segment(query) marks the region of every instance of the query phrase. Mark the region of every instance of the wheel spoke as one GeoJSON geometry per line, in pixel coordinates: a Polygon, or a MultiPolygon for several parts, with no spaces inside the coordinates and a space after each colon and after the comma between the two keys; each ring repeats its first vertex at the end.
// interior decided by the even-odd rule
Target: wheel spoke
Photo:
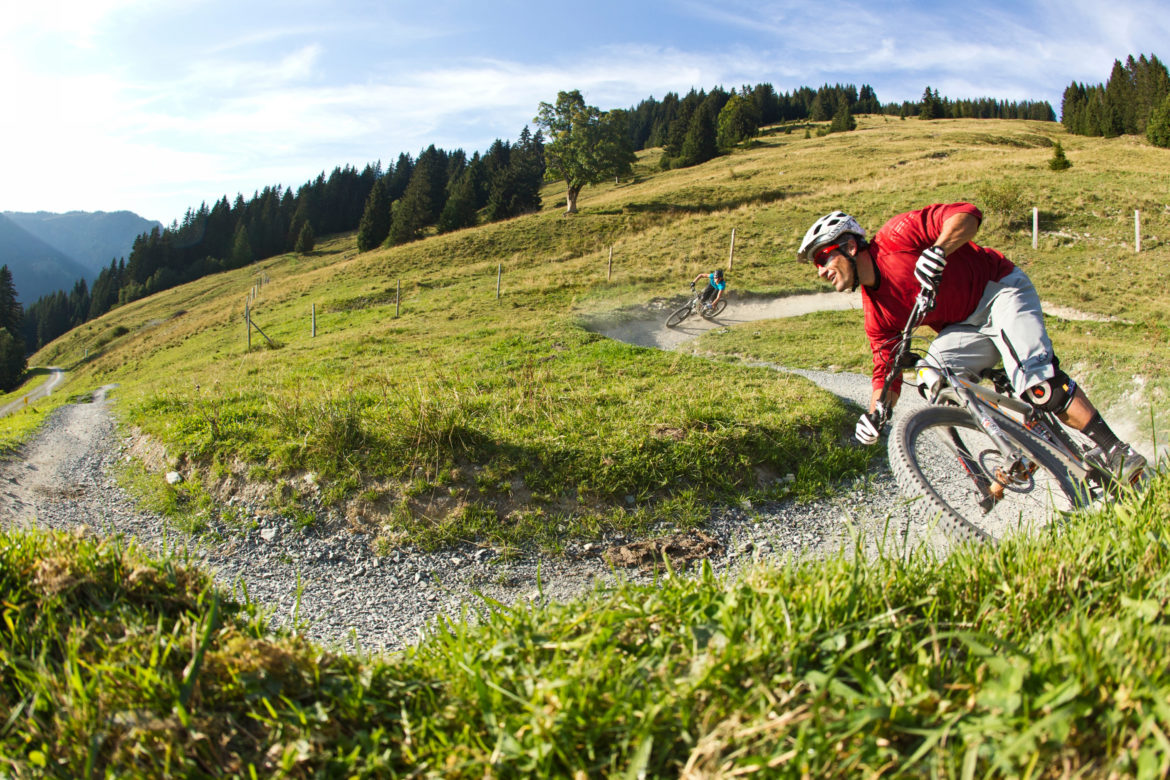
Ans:
{"type": "MultiPolygon", "coordinates": [[[[993,439],[960,408],[928,407],[903,420],[891,441],[891,460],[904,493],[921,497],[922,512],[932,519],[941,515],[945,527],[967,537],[1000,539],[1011,533],[1042,527],[1077,505],[1076,494],[1064,469],[1045,452],[1024,447],[1024,458],[1014,464],[1000,452],[993,439]]],[[[1028,435],[1021,430],[1015,434],[1023,443],[1028,435]]]]}

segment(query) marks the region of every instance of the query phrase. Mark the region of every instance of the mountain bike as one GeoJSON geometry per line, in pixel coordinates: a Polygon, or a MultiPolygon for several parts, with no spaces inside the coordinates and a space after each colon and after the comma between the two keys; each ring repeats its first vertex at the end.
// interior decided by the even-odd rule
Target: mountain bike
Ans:
{"type": "Polygon", "coordinates": [[[702,292],[695,292],[689,302],[676,310],[668,317],[665,323],[667,327],[675,327],[697,311],[705,319],[711,319],[723,312],[727,304],[726,300],[721,298],[713,304],[709,306],[701,301],[702,292]]]}
{"type": "Polygon", "coordinates": [[[1119,489],[1091,440],[1061,423],[1057,417],[1013,395],[1008,377],[1002,369],[987,370],[980,378],[947,367],[912,349],[913,333],[933,306],[933,295],[920,293],[894,350],[892,365],[885,379],[879,404],[886,411],[894,378],[907,368],[915,368],[918,390],[929,404],[901,418],[889,438],[889,461],[900,489],[910,500],[911,512],[929,523],[938,520],[943,529],[963,540],[998,541],[1009,533],[1043,527],[1119,489]]]}

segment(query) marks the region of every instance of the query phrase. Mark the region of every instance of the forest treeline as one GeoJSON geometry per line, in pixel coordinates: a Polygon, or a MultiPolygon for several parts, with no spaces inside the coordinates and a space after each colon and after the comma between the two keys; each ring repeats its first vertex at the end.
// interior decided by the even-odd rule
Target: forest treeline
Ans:
{"type": "Polygon", "coordinates": [[[1170,76],[1165,65],[1153,54],[1148,58],[1143,54],[1136,61],[1131,54],[1124,64],[1119,60],[1115,60],[1110,76],[1104,84],[1090,85],[1074,82],[1064,91],[1062,102],[1062,124],[1072,134],[1111,138],[1126,134],[1145,135],[1152,144],[1170,148],[1170,76]]]}
{"type": "Polygon", "coordinates": [[[771,84],[765,83],[729,92],[719,87],[708,92],[691,90],[684,98],[670,92],[660,101],[651,97],[630,110],[630,135],[636,149],[660,147],[664,149],[663,168],[691,162],[683,152],[688,137],[707,137],[707,147],[726,148],[720,141],[721,118],[730,102],[741,101],[747,106],[735,112],[746,111],[758,127],[796,121],[826,122],[843,115],[880,114],[928,119],[957,118],[1022,119],[1056,121],[1054,111],[1047,101],[1008,102],[989,99],[949,100],[928,86],[921,101],[881,104],[871,85],[825,85],[817,89],[802,87],[792,92],[777,93],[771,84]],[[713,130],[703,133],[699,125],[709,123],[713,130]]]}
{"type": "MultiPolygon", "coordinates": [[[[416,240],[429,232],[448,232],[541,209],[540,191],[546,172],[543,136],[525,127],[515,142],[496,140],[486,152],[443,151],[431,145],[415,157],[402,152],[393,164],[339,167],[293,190],[277,184],[246,199],[241,195],[189,210],[181,221],[137,237],[128,258],[113,259],[91,286],[81,279],[70,290],[43,297],[24,309],[18,333],[30,354],[69,330],[120,305],[215,272],[232,269],[290,251],[311,251],[317,236],[356,230],[360,251],[416,240]]],[[[832,122],[821,131],[853,129],[853,115],[878,113],[927,119],[958,117],[1056,120],[1049,103],[944,99],[928,86],[921,101],[882,105],[871,86],[829,85],[778,93],[770,83],[732,89],[692,90],[685,95],[669,93],[659,101],[651,97],[628,109],[613,109],[630,150],[661,147],[663,168],[699,164],[757,135],[761,127],[784,122],[832,122]]]]}

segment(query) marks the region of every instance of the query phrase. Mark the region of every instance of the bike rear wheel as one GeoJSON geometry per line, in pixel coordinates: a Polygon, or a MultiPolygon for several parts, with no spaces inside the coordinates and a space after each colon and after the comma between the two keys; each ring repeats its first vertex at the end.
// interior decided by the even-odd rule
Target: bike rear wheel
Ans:
{"type": "Polygon", "coordinates": [[[666,327],[675,327],[683,321],[690,315],[692,308],[690,304],[681,307],[671,314],[666,321],[666,327]]]}
{"type": "Polygon", "coordinates": [[[1000,427],[1022,449],[1035,468],[1029,473],[1008,474],[1005,459],[991,438],[966,410],[957,407],[929,406],[908,415],[900,421],[890,439],[890,463],[903,494],[912,499],[910,510],[927,523],[939,521],[946,532],[962,540],[997,541],[1014,532],[1035,530],[1058,520],[1061,513],[1073,511],[1086,501],[1058,459],[1041,443],[1020,427],[1004,422],[1000,427]]]}
{"type": "Polygon", "coordinates": [[[721,299],[714,304],[709,311],[705,311],[703,314],[704,317],[710,319],[716,317],[723,312],[727,305],[726,301],[721,299]]]}

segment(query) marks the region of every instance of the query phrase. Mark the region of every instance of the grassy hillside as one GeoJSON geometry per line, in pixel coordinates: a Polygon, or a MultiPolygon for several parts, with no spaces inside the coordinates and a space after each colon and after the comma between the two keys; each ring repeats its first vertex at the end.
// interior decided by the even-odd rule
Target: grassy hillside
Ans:
{"type": "MultiPolygon", "coordinates": [[[[352,236],[333,237],[308,256],[288,255],[213,277],[122,307],[50,344],[33,362],[67,366],[76,390],[118,381],[119,415],[164,446],[170,461],[190,478],[165,504],[214,512],[215,498],[248,482],[264,487],[276,511],[291,511],[316,494],[379,530],[387,541],[431,545],[485,538],[494,544],[557,544],[548,527],[586,535],[607,527],[642,528],[655,519],[700,523],[704,500],[817,493],[862,468],[867,456],[847,444],[854,412],[801,378],[613,343],[582,329],[582,317],[678,296],[694,273],[727,263],[731,228],[738,236],[730,286],[736,293],[783,294],[820,289],[813,272],[790,261],[801,234],[815,216],[842,206],[874,229],[896,211],[939,200],[971,199],[989,213],[979,240],[1002,249],[1028,270],[1049,302],[1125,321],[1052,323],[1063,360],[1104,405],[1148,426],[1149,406],[1165,394],[1167,296],[1151,292],[1168,259],[1167,154],[1134,140],[1070,137],[1051,122],[923,121],[865,118],[856,132],[819,137],[773,129],[752,148],[692,169],[661,172],[655,150],[643,155],[634,180],[585,190],[582,214],[566,219],[558,186],[546,187],[543,213],[359,255],[352,236]],[[1048,169],[1053,137],[1061,140],[1074,167],[1058,174],[1048,169]],[[242,314],[249,299],[253,318],[276,347],[254,332],[249,350],[242,314]],[[1133,253],[1133,209],[1143,212],[1143,253],[1133,253]],[[1031,250],[1032,204],[1041,209],[1041,245],[1031,250]],[[311,307],[316,306],[318,336],[311,338],[311,307]]],[[[856,314],[834,314],[739,328],[707,337],[705,350],[803,365],[830,365],[865,370],[856,314]]]]}
{"type": "MultiPolygon", "coordinates": [[[[463,538],[554,547],[564,533],[590,534],[605,526],[645,527],[661,516],[701,523],[706,500],[822,490],[866,464],[846,441],[854,413],[806,381],[746,367],[734,355],[760,356],[788,364],[863,368],[855,314],[824,314],[710,334],[700,347],[732,359],[718,360],[617,345],[582,329],[583,317],[680,294],[691,276],[725,261],[731,226],[738,230],[732,289],[769,295],[818,289],[811,271],[790,261],[800,235],[816,215],[844,206],[875,227],[889,214],[934,200],[1019,201],[1012,211],[990,208],[981,241],[1003,249],[1034,276],[1046,301],[1120,321],[1052,321],[1063,359],[1114,412],[1161,419],[1166,356],[1167,154],[1133,140],[1066,137],[1058,126],[1028,122],[868,120],[854,133],[820,138],[774,131],[752,149],[695,169],[662,173],[648,153],[635,181],[585,190],[578,218],[561,217],[551,186],[545,212],[396,249],[356,254],[352,236],[334,237],[309,256],[284,256],[126,306],[52,344],[34,360],[70,369],[70,394],[118,381],[119,416],[157,440],[197,486],[163,497],[182,514],[214,511],[214,495],[245,480],[268,487],[275,510],[294,512],[313,470],[327,500],[347,503],[352,517],[377,526],[386,541],[436,545],[463,538]],[[280,346],[246,348],[242,306],[255,288],[254,319],[280,346]],[[1059,137],[1075,167],[1059,174],[1047,170],[1051,139],[1059,137]],[[1133,209],[1143,209],[1143,253],[1131,250],[1133,209]],[[1031,250],[1030,204],[1042,209],[1041,247],[1031,250]],[[310,305],[317,304],[319,336],[310,338],[310,305]]],[[[855,555],[756,570],[732,582],[706,574],[595,593],[571,604],[506,608],[486,602],[478,620],[442,626],[416,648],[391,657],[342,656],[265,626],[178,560],[151,560],[116,543],[52,535],[0,534],[0,576],[5,630],[0,632],[0,775],[135,775],[524,777],[974,775],[1156,777],[1170,772],[1166,665],[1170,481],[1161,476],[1146,493],[1043,534],[933,560],[925,551],[868,562],[855,555]]]]}

